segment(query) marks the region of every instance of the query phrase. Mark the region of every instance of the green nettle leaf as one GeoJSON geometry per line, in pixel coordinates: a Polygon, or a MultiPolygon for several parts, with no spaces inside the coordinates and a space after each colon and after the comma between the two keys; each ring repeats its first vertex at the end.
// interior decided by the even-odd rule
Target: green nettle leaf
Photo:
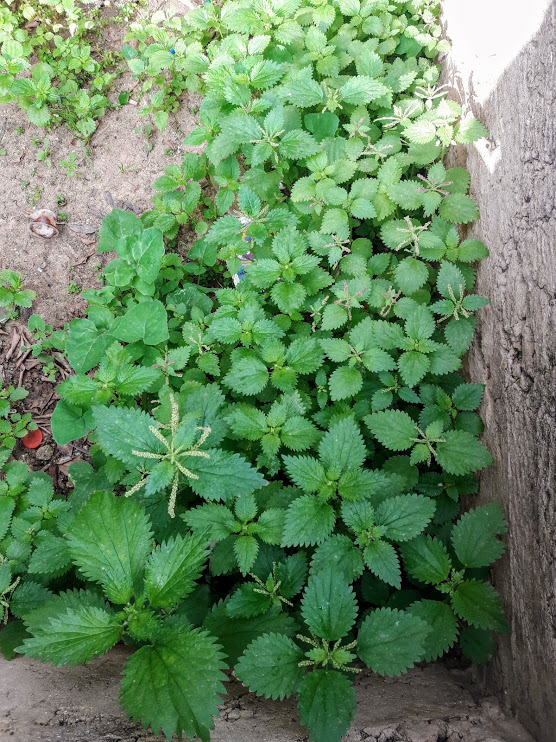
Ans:
{"type": "Polygon", "coordinates": [[[227,679],[222,670],[226,667],[219,645],[205,630],[174,627],[165,631],[156,644],[141,647],[130,658],[125,667],[121,688],[121,697],[124,707],[135,722],[142,721],[144,726],[151,725],[156,735],[161,729],[169,741],[175,735],[180,738],[183,733],[192,740],[196,735],[204,742],[209,742],[210,730],[214,728],[213,716],[218,715],[217,706],[224,691],[223,682],[227,679]]]}
{"type": "Polygon", "coordinates": [[[412,604],[408,609],[408,612],[426,622],[431,628],[424,642],[425,655],[424,659],[428,661],[435,660],[440,657],[454,645],[458,635],[458,629],[457,620],[449,605],[440,601],[430,600],[423,600],[412,604]]]}
{"type": "Polygon", "coordinates": [[[410,575],[421,582],[437,585],[447,580],[452,566],[451,560],[445,547],[441,541],[430,536],[422,535],[402,545],[400,550],[407,570],[410,575]]]}
{"type": "Polygon", "coordinates": [[[284,456],[283,459],[286,469],[291,480],[304,491],[310,493],[316,492],[326,485],[327,479],[323,465],[317,460],[313,458],[305,456],[284,456]]]}
{"type": "Polygon", "coordinates": [[[476,409],[480,404],[482,400],[484,390],[484,386],[480,384],[475,384],[465,383],[459,385],[452,394],[452,400],[454,405],[458,410],[465,411],[471,411],[476,409]]]}
{"type": "Polygon", "coordinates": [[[409,541],[423,531],[433,517],[436,506],[433,499],[414,494],[389,498],[379,505],[376,511],[376,524],[385,527],[385,537],[397,542],[409,541]]]}
{"type": "Polygon", "coordinates": [[[274,633],[291,637],[295,636],[298,627],[294,620],[285,613],[280,611],[280,607],[272,607],[263,615],[247,618],[232,618],[228,616],[225,603],[222,601],[214,606],[212,610],[207,616],[203,623],[203,627],[218,639],[231,665],[236,663],[248,645],[258,637],[270,633],[274,633]]]}
{"type": "Polygon", "coordinates": [[[329,431],[324,435],[319,447],[319,453],[322,463],[326,469],[335,469],[341,472],[351,469],[359,468],[364,463],[366,456],[366,449],[358,425],[352,417],[343,419],[331,426],[329,431]]]}
{"type": "Polygon", "coordinates": [[[436,457],[438,462],[448,474],[464,475],[479,470],[492,464],[493,460],[489,452],[471,433],[461,430],[453,430],[442,434],[444,441],[437,444],[436,457]]]}
{"type": "Polygon", "coordinates": [[[266,366],[259,360],[255,358],[245,358],[233,364],[230,370],[224,378],[224,383],[237,393],[248,396],[257,394],[261,392],[267,384],[268,380],[268,372],[266,366]]]}
{"type": "Polygon", "coordinates": [[[104,451],[117,459],[130,466],[137,466],[139,459],[132,451],[157,451],[161,449],[161,444],[149,428],[156,425],[154,419],[138,408],[106,407],[98,406],[93,409],[93,417],[98,433],[99,442],[104,451]]]}
{"type": "Polygon", "coordinates": [[[13,620],[0,630],[0,651],[6,660],[11,660],[17,655],[17,651],[29,634],[22,621],[18,620],[13,620]]]}
{"type": "Polygon", "coordinates": [[[398,556],[393,546],[385,541],[378,541],[372,542],[365,547],[364,554],[365,565],[379,578],[397,589],[401,589],[401,574],[398,556]]]}
{"type": "Polygon", "coordinates": [[[329,504],[312,495],[307,495],[298,498],[290,505],[286,513],[282,546],[305,546],[317,544],[325,540],[333,530],[336,519],[334,508],[329,504]]]}
{"type": "Polygon", "coordinates": [[[252,691],[263,697],[282,700],[298,691],[301,682],[305,673],[303,668],[298,664],[304,659],[304,654],[291,638],[281,634],[269,633],[258,638],[249,645],[235,667],[234,673],[239,680],[252,691]]]}
{"type": "Polygon", "coordinates": [[[463,566],[470,568],[484,567],[489,565],[500,557],[504,550],[504,544],[495,537],[506,532],[507,528],[503,512],[498,502],[479,507],[464,514],[452,530],[452,544],[457,557],[463,566]]]}
{"type": "Polygon", "coordinates": [[[34,630],[34,637],[24,640],[21,651],[26,656],[47,660],[56,665],[68,664],[70,665],[81,664],[104,653],[118,642],[123,632],[123,626],[114,614],[99,608],[85,606],[75,609],[70,609],[52,618],[38,630],[34,630]]]}
{"type": "Polygon", "coordinates": [[[126,498],[116,497],[112,494],[96,492],[90,497],[82,510],[73,521],[68,538],[72,558],[81,571],[88,579],[101,584],[108,598],[116,604],[126,604],[131,599],[136,581],[142,573],[147,555],[151,551],[152,537],[149,520],[142,506],[137,502],[126,498]]]}
{"type": "Polygon", "coordinates": [[[302,602],[302,615],[311,632],[321,638],[330,641],[335,641],[344,637],[350,630],[357,616],[357,605],[352,588],[342,576],[335,571],[331,566],[317,574],[313,574],[309,579],[302,602]]]}
{"type": "Polygon", "coordinates": [[[351,583],[361,575],[364,569],[363,557],[360,550],[355,547],[349,536],[340,534],[334,534],[328,538],[316,549],[312,559],[310,569],[312,574],[318,575],[321,571],[332,567],[338,575],[343,575],[346,582],[351,583]]]}
{"type": "Polygon", "coordinates": [[[240,571],[243,575],[247,574],[252,568],[258,553],[259,547],[259,543],[255,537],[247,535],[237,537],[234,544],[234,551],[240,571]]]}
{"type": "Polygon", "coordinates": [[[388,608],[381,608],[370,613],[362,624],[358,634],[357,647],[358,654],[362,661],[375,672],[382,675],[393,676],[398,675],[406,671],[425,656],[425,641],[431,627],[420,618],[410,613],[388,608]]]}
{"type": "Polygon", "coordinates": [[[366,424],[381,444],[390,449],[398,451],[405,450],[414,445],[415,440],[418,436],[415,422],[411,419],[407,413],[399,410],[388,410],[371,414],[365,418],[366,424]]]}
{"type": "Polygon", "coordinates": [[[187,596],[195,588],[195,580],[199,578],[208,555],[207,541],[204,535],[189,535],[184,537],[177,536],[163,543],[154,550],[147,560],[145,567],[145,591],[151,606],[156,607],[168,608],[187,596]]]}
{"type": "Polygon", "coordinates": [[[499,597],[489,583],[473,579],[462,582],[453,593],[451,601],[454,612],[461,618],[478,628],[502,631],[507,631],[508,627],[503,615],[499,597]]]}
{"type": "Polygon", "coordinates": [[[429,271],[425,263],[415,258],[410,257],[401,261],[397,266],[394,274],[397,286],[407,295],[411,295],[420,289],[426,282],[429,276],[429,271]]]}
{"type": "Polygon", "coordinates": [[[35,540],[35,548],[29,561],[28,569],[29,573],[34,574],[55,575],[67,571],[71,565],[71,554],[66,540],[48,531],[42,531],[37,536],[35,540]]]}
{"type": "Polygon", "coordinates": [[[476,203],[468,196],[462,193],[454,193],[449,195],[443,200],[439,210],[439,215],[448,221],[458,224],[462,223],[465,224],[478,219],[478,209],[476,203]]]}
{"type": "Polygon", "coordinates": [[[0,497],[0,539],[3,539],[10,525],[11,519],[15,506],[15,499],[8,497],[0,497]]]}
{"type": "Polygon", "coordinates": [[[496,641],[491,631],[478,628],[474,626],[464,626],[460,634],[460,646],[465,656],[473,662],[478,663],[486,663],[492,656],[496,649],[496,641]]]}
{"type": "Polygon", "coordinates": [[[301,721],[309,729],[311,742],[339,742],[348,730],[355,715],[356,701],[355,693],[350,678],[334,670],[316,670],[306,675],[300,685],[298,700],[298,708],[301,721]]]}
{"type": "Polygon", "coordinates": [[[329,380],[330,396],[333,401],[339,401],[356,395],[361,390],[363,383],[363,378],[360,372],[355,368],[347,366],[339,366],[331,375],[329,380]]]}
{"type": "Polygon", "coordinates": [[[248,494],[260,488],[266,483],[262,474],[239,454],[213,449],[207,451],[209,458],[198,457],[188,457],[187,466],[197,479],[188,479],[188,482],[195,493],[209,500],[228,500],[234,496],[248,494]]]}
{"type": "MultiPolygon", "coordinates": [[[[75,372],[57,386],[60,399],[52,416],[52,434],[60,446],[89,435],[93,465],[72,464],[73,492],[68,499],[55,494],[48,477],[9,459],[13,446],[27,431],[29,415],[16,406],[25,391],[0,389],[0,621],[10,613],[18,620],[0,631],[0,649],[12,654],[20,642],[25,653],[58,663],[87,661],[123,638],[133,649],[122,686],[122,701],[133,718],[168,736],[208,739],[224,681],[221,647],[240,680],[261,696],[278,700],[295,694],[312,742],[340,742],[356,711],[350,669],[357,654],[374,671],[392,676],[448,652],[458,639],[466,657],[485,661],[493,650],[492,631],[505,629],[497,595],[481,578],[503,551],[504,517],[498,505],[485,505],[460,515],[457,498],[476,490],[475,473],[493,460],[480,441],[483,387],[459,377],[485,298],[473,293],[477,262],[489,254],[482,241],[460,238],[460,228],[479,216],[467,170],[443,165],[448,147],[485,137],[485,128],[437,89],[442,38],[436,0],[283,0],[271,3],[236,2],[208,4],[169,24],[131,25],[123,54],[146,95],[142,112],[162,131],[186,90],[200,94],[199,124],[185,141],[204,150],[186,153],[155,180],[152,208],[141,216],[116,208],[101,222],[99,252],[117,252],[103,271],[102,287],[84,292],[88,313],[54,334],[36,314],[30,321],[35,354],[63,351],[75,372]],[[197,238],[186,256],[179,248],[181,230],[192,223],[197,238]],[[77,578],[85,588],[58,592],[77,578]]],[[[62,118],[82,136],[90,136],[108,103],[104,78],[85,44],[67,80],[43,60],[28,70],[32,44],[8,17],[8,36],[0,40],[0,100],[11,97],[41,127],[62,118]]],[[[34,296],[15,271],[0,271],[0,303],[13,315],[34,296]]]]}

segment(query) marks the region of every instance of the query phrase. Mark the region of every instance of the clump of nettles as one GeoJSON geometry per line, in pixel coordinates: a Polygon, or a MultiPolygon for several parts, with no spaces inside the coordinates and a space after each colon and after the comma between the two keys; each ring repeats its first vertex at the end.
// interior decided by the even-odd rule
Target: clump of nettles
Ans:
{"type": "Polygon", "coordinates": [[[503,551],[504,516],[496,503],[460,515],[460,496],[477,492],[475,473],[492,461],[480,442],[482,386],[465,382],[459,373],[475,327],[474,312],[487,302],[473,293],[474,264],[488,253],[482,242],[460,239],[458,227],[478,217],[466,170],[443,165],[446,148],[485,136],[485,129],[445,95],[433,57],[447,46],[441,39],[435,0],[254,3],[241,0],[202,6],[181,19],[170,50],[164,47],[169,21],[161,22],[158,44],[140,43],[158,85],[178,74],[203,94],[198,125],[187,144],[205,145],[202,154],[189,153],[156,181],[155,208],[141,218],[115,209],[103,222],[98,249],[118,253],[104,271],[104,288],[84,293],[90,304],[86,318],[72,320],[67,337],[66,356],[75,372],[56,387],[61,398],[52,417],[52,431],[59,445],[89,435],[92,463],[70,466],[74,489],[66,503],[14,462],[7,464],[2,513],[3,603],[17,618],[0,635],[3,647],[59,664],[85,662],[123,639],[133,650],[120,689],[127,714],[164,734],[209,739],[226,669],[257,694],[275,699],[296,695],[301,720],[314,742],[338,742],[350,726],[356,706],[353,679],[363,667],[390,677],[455,649],[474,661],[486,661],[494,649],[493,631],[506,631],[498,597],[488,582],[489,566],[503,551]],[[200,235],[186,262],[163,246],[189,220],[200,235]],[[253,258],[235,289],[231,280],[248,248],[253,258]],[[216,187],[212,208],[205,204],[216,187]]]}

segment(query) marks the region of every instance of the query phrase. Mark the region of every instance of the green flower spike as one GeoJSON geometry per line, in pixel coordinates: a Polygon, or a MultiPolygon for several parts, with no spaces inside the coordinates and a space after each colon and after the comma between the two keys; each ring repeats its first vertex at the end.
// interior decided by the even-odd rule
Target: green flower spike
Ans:
{"type": "MultiPolygon", "coordinates": [[[[188,423],[180,424],[179,415],[179,408],[174,396],[170,393],[171,409],[171,421],[169,425],[160,423],[148,427],[151,433],[162,443],[166,450],[163,454],[144,451],[131,451],[138,457],[157,460],[161,464],[166,461],[173,467],[174,471],[168,509],[169,516],[175,518],[175,506],[180,473],[190,479],[199,479],[198,475],[187,469],[181,461],[191,457],[201,457],[209,460],[210,456],[207,452],[199,450],[212,431],[210,427],[194,427],[192,432],[188,423]],[[191,435],[193,431],[201,431],[201,434],[195,444],[191,445],[191,435]],[[169,439],[162,433],[161,429],[170,431],[169,439]]],[[[139,490],[147,482],[148,476],[143,478],[127,492],[125,496],[130,496],[139,490]]]]}

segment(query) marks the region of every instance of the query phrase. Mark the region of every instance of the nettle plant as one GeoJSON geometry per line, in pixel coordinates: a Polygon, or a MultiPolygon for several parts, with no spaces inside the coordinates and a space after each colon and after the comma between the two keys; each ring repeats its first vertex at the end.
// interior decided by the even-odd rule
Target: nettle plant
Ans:
{"type": "MultiPolygon", "coordinates": [[[[72,0],[9,0],[0,11],[0,104],[14,102],[25,112],[29,121],[40,128],[63,123],[80,138],[88,139],[110,104],[106,94],[117,74],[116,67],[117,58],[114,54],[103,52],[95,42],[95,35],[105,24],[97,9],[83,8],[72,0]]],[[[126,5],[112,21],[128,21],[134,11],[131,5],[126,5]]]]}
{"type": "MultiPolygon", "coordinates": [[[[474,263],[488,254],[482,242],[460,238],[458,227],[478,217],[466,171],[442,164],[448,145],[483,137],[485,129],[444,96],[433,59],[441,49],[437,2],[338,1],[263,4],[243,1],[193,10],[184,21],[193,35],[210,32],[201,50],[193,48],[203,100],[199,125],[187,141],[206,145],[204,153],[167,173],[158,190],[191,188],[192,199],[217,186],[216,213],[189,252],[187,262],[164,248],[162,213],[142,219],[116,209],[103,221],[98,250],[118,253],[104,270],[104,288],[87,291],[88,315],[70,323],[64,349],[75,373],[57,387],[61,398],[52,417],[52,433],[59,444],[89,435],[92,463],[71,471],[76,485],[55,536],[63,538],[71,566],[49,599],[17,610],[24,654],[59,664],[85,662],[123,639],[133,650],[122,680],[122,705],[133,718],[167,735],[209,738],[226,668],[256,694],[276,699],[296,694],[300,717],[314,742],[339,742],[356,712],[353,678],[364,666],[384,675],[399,675],[416,664],[460,649],[472,661],[486,661],[494,649],[493,632],[507,630],[498,597],[488,582],[490,564],[503,552],[504,517],[498,504],[478,507],[460,517],[460,497],[478,491],[474,474],[492,461],[479,439],[483,425],[477,413],[484,389],[458,375],[475,327],[473,313],[487,302],[473,293],[474,263]],[[191,283],[194,266],[238,272],[246,244],[254,259],[235,288],[191,283]]],[[[28,590],[33,576],[23,574],[15,590],[28,590]]]]}

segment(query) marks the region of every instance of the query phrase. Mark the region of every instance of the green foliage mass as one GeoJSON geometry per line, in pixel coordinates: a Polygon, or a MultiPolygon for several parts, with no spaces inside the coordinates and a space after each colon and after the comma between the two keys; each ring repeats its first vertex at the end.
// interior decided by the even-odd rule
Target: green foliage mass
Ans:
{"type": "MultiPolygon", "coordinates": [[[[117,74],[116,65],[118,55],[104,52],[96,37],[106,23],[97,9],[88,8],[72,0],[6,0],[0,9],[0,104],[13,101],[24,111],[32,124],[42,127],[63,123],[79,138],[88,139],[95,130],[99,119],[103,116],[110,104],[106,94],[117,74]]],[[[132,6],[126,3],[112,21],[128,21],[133,12],[132,6]]]]}
{"type": "Polygon", "coordinates": [[[161,197],[143,218],[116,209],[103,221],[98,250],[117,254],[104,271],[104,287],[86,292],[87,316],[70,322],[64,348],[74,373],[57,387],[61,399],[52,418],[53,437],[61,444],[89,435],[93,466],[74,463],[69,472],[76,486],[67,502],[43,491],[44,482],[6,480],[3,599],[21,623],[4,644],[56,664],[85,662],[122,639],[135,649],[125,669],[120,698],[129,715],[163,734],[208,740],[227,667],[254,693],[278,700],[295,694],[301,719],[315,742],[338,742],[351,725],[356,702],[351,678],[365,666],[383,675],[397,676],[421,661],[439,658],[457,644],[473,660],[486,660],[493,648],[492,632],[507,629],[497,595],[487,581],[489,565],[502,553],[503,514],[497,504],[478,508],[460,517],[459,497],[477,491],[475,473],[492,461],[479,439],[482,386],[465,382],[458,372],[474,331],[473,313],[487,302],[473,293],[474,263],[488,253],[478,240],[460,240],[458,226],[477,217],[466,171],[442,164],[451,142],[467,143],[485,134],[439,86],[435,55],[443,50],[436,1],[304,0],[260,4],[247,0],[232,0],[195,9],[177,24],[175,38],[148,26],[135,60],[136,74],[177,66],[203,95],[199,124],[186,143],[206,146],[172,167],[154,184],[161,197]],[[198,210],[210,188],[216,188],[212,217],[204,222],[185,262],[163,244],[198,210]],[[236,288],[224,283],[247,248],[255,256],[236,288]]]}

